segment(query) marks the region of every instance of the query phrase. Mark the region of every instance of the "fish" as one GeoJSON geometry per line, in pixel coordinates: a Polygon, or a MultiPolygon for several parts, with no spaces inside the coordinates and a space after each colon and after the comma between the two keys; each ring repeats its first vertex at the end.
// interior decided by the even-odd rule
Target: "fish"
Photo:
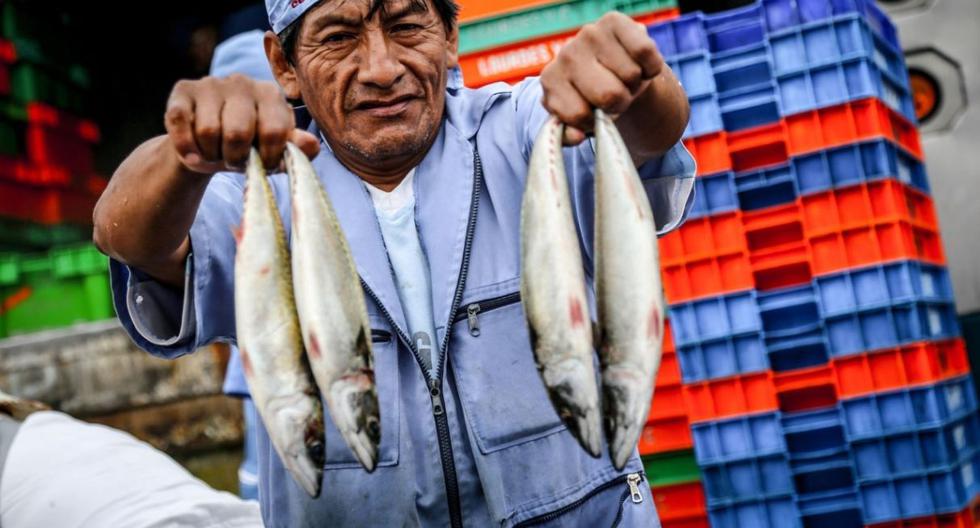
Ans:
{"type": "Polygon", "coordinates": [[[595,110],[595,208],[594,212],[595,260],[595,283],[599,334],[597,338],[601,377],[604,427],[611,460],[618,471],[622,469],[635,448],[647,418],[653,395],[654,383],[661,359],[664,311],[655,220],[646,194],[630,155],[614,123],[603,111],[595,110]]]}
{"type": "Polygon", "coordinates": [[[293,284],[303,339],[314,377],[336,426],[357,460],[369,473],[376,468],[381,433],[380,413],[375,383],[370,328],[363,291],[350,249],[326,192],[320,184],[312,164],[303,152],[289,142],[284,157],[289,176],[292,210],[292,258],[293,284]]]}
{"type": "Polygon", "coordinates": [[[237,342],[250,394],[275,449],[287,469],[299,485],[312,497],[319,496],[325,459],[325,442],[322,404],[305,354],[293,289],[290,261],[283,224],[262,162],[256,150],[252,149],[246,166],[246,185],[241,223],[236,234],[237,246],[234,269],[234,302],[237,342]]]}
{"type": "Polygon", "coordinates": [[[573,217],[562,153],[563,126],[556,118],[550,118],[537,136],[531,154],[521,213],[521,293],[530,340],[537,368],[551,402],[560,418],[585,451],[594,457],[600,457],[602,436],[597,378],[595,370],[592,326],[586,295],[583,263],[573,217]]]}

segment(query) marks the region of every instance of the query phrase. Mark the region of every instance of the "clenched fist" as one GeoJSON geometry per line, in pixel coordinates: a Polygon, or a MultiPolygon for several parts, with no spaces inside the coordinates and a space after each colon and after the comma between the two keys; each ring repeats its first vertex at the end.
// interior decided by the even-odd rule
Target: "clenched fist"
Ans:
{"type": "Polygon", "coordinates": [[[295,128],[295,115],[275,83],[256,81],[240,75],[233,75],[227,78],[206,77],[199,80],[184,80],[176,83],[169,98],[165,115],[165,123],[168,135],[182,164],[191,171],[208,175],[227,170],[244,170],[251,146],[256,146],[267,169],[279,166],[287,141],[295,142],[311,159],[319,150],[319,141],[312,134],[295,128]]]}
{"type": "Polygon", "coordinates": [[[585,139],[585,132],[592,129],[592,110],[597,107],[614,116],[624,113],[634,101],[665,68],[665,62],[655,43],[648,35],[644,26],[621,13],[610,12],[594,23],[585,25],[561,50],[556,57],[541,73],[541,82],[544,94],[543,103],[547,110],[566,124],[565,144],[577,144],[585,139]]]}

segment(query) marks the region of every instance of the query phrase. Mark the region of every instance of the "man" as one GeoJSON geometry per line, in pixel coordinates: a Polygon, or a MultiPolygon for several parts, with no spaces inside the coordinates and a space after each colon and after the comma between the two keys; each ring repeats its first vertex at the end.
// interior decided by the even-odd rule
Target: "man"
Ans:
{"type": "Polygon", "coordinates": [[[0,392],[0,526],[7,528],[57,527],[61,528],[106,527],[149,528],[153,527],[262,528],[259,505],[253,501],[244,501],[228,493],[216,491],[189,473],[169,457],[126,433],[105,426],[85,423],[33,401],[21,400],[0,392]]]}
{"type": "MultiPolygon", "coordinates": [[[[143,143],[121,164],[95,212],[95,242],[114,259],[111,267],[117,311],[133,339],[149,352],[173,358],[215,340],[234,341],[233,290],[234,228],[241,218],[242,176],[221,171],[240,170],[255,143],[267,167],[278,167],[286,140],[294,142],[309,155],[340,219],[366,290],[382,428],[378,467],[370,475],[359,466],[327,416],[325,469],[321,497],[311,500],[285,471],[263,431],[260,437],[260,499],[266,526],[651,526],[657,523],[651,497],[635,452],[623,471],[615,471],[606,454],[595,460],[582,450],[553,410],[537,373],[518,296],[520,207],[528,159],[536,134],[551,112],[566,124],[564,156],[589,282],[592,274],[593,150],[587,138],[594,106],[613,114],[636,163],[642,166],[659,230],[670,230],[680,222],[691,198],[693,162],[679,141],[689,114],[684,93],[642,26],[615,12],[584,28],[535,80],[474,90],[446,87],[450,69],[457,65],[456,5],[450,0],[266,0],[273,32],[265,34],[265,50],[280,88],[238,77],[178,82],[164,114],[168,133],[143,143]],[[297,130],[284,97],[304,102],[315,122],[306,130],[297,130]]],[[[285,175],[269,176],[287,232],[291,213],[285,175]]]]}

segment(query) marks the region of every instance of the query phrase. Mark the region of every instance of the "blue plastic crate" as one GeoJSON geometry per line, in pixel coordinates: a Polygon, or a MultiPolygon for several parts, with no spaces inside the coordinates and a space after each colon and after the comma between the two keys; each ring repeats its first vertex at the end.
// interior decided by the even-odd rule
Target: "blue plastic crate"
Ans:
{"type": "Polygon", "coordinates": [[[793,202],[798,197],[798,178],[795,167],[791,162],[778,165],[735,174],[735,185],[737,192],[739,206],[742,210],[749,211],[793,202]]]}
{"type": "Polygon", "coordinates": [[[791,458],[794,462],[811,460],[834,456],[844,451],[847,445],[844,434],[844,428],[839,409],[835,406],[830,408],[802,412],[784,413],[781,422],[786,444],[791,458]]]}
{"type": "Polygon", "coordinates": [[[906,79],[907,75],[902,52],[872,31],[868,22],[858,15],[852,14],[835,17],[819,22],[795,26],[768,35],[768,41],[772,51],[773,69],[776,74],[783,74],[857,58],[865,58],[873,60],[880,69],[898,80],[906,79]]]}
{"type": "Polygon", "coordinates": [[[850,487],[824,492],[804,495],[797,497],[797,506],[807,528],[839,528],[863,526],[859,496],[855,487],[850,487]]]}
{"type": "Polygon", "coordinates": [[[725,172],[702,176],[698,176],[695,180],[694,201],[688,215],[690,219],[739,209],[739,202],[736,193],[734,172],[725,172]]]}
{"type": "Polygon", "coordinates": [[[916,431],[925,428],[945,425],[977,412],[976,396],[971,378],[967,375],[930,385],[911,387],[843,400],[838,402],[843,414],[846,438],[853,443],[865,439],[874,439],[889,435],[916,431]]]}
{"type": "Polygon", "coordinates": [[[696,461],[701,466],[777,454],[785,454],[786,446],[781,427],[779,412],[750,415],[698,423],[691,426],[696,461]]]}
{"type": "Polygon", "coordinates": [[[962,511],[975,498],[980,490],[976,476],[980,468],[980,450],[951,469],[935,472],[925,472],[915,475],[885,479],[880,481],[858,483],[865,524],[962,511]]]}
{"type": "MultiPolygon", "coordinates": [[[[901,49],[895,27],[890,20],[872,0],[775,0],[783,2],[795,2],[799,23],[804,24],[821,21],[831,17],[857,13],[865,19],[875,33],[897,49],[901,49]]],[[[767,3],[773,0],[766,0],[767,3]]]]}
{"type": "Polygon", "coordinates": [[[763,42],[767,33],[766,22],[763,9],[763,2],[757,2],[750,5],[735,9],[715,13],[704,17],[704,26],[710,51],[716,53],[742,48],[763,42]]]}
{"type": "Polygon", "coordinates": [[[929,189],[925,170],[922,163],[887,140],[880,139],[842,146],[792,158],[791,163],[800,194],[808,194],[860,183],[890,178],[896,179],[928,193],[929,189]]]}
{"type": "Polygon", "coordinates": [[[976,412],[969,412],[966,416],[943,425],[934,426],[855,441],[850,444],[854,465],[855,477],[860,481],[885,479],[917,472],[947,470],[965,457],[969,456],[980,444],[980,428],[976,412]]]}
{"type": "Polygon", "coordinates": [[[722,115],[719,104],[719,96],[713,93],[689,98],[689,104],[690,108],[689,121],[684,133],[684,138],[699,136],[723,130],[724,126],[722,119],[722,115]]]}
{"type": "Polygon", "coordinates": [[[950,302],[911,302],[903,304],[878,307],[826,318],[824,324],[831,355],[839,357],[876,349],[887,348],[918,341],[940,339],[954,337],[960,335],[954,305],[950,302]]]}
{"type": "Polygon", "coordinates": [[[769,363],[773,371],[779,372],[793,370],[826,364],[830,360],[829,343],[822,327],[816,327],[808,331],[802,332],[797,335],[786,335],[777,337],[765,336],[765,346],[769,363]]]}
{"type": "Polygon", "coordinates": [[[915,123],[914,108],[909,90],[903,79],[899,80],[884,72],[871,60],[862,58],[810,68],[802,71],[777,76],[776,81],[779,87],[779,102],[782,115],[789,115],[869,97],[877,97],[890,107],[915,123]]]}
{"type": "Polygon", "coordinates": [[[769,47],[763,43],[752,47],[711,55],[710,63],[714,78],[714,83],[719,93],[725,93],[771,83],[773,79],[769,47]]]}
{"type": "Polygon", "coordinates": [[[739,335],[728,336],[708,341],[676,347],[683,381],[688,383],[708,379],[712,379],[744,373],[764,371],[770,368],[767,352],[761,332],[751,332],[739,335]]]}
{"type": "Polygon", "coordinates": [[[845,448],[841,447],[834,453],[813,459],[792,463],[796,494],[810,498],[818,497],[823,494],[832,494],[844,490],[854,490],[855,484],[850,456],[845,448]]]}
{"type": "Polygon", "coordinates": [[[669,60],[668,63],[675,74],[684,87],[686,95],[691,99],[704,95],[714,94],[717,90],[708,53],[700,52],[669,60]]]}
{"type": "Polygon", "coordinates": [[[754,290],[703,299],[669,306],[675,342],[678,347],[725,337],[762,330],[762,324],[754,290]]]}
{"type": "Polygon", "coordinates": [[[700,12],[688,14],[675,19],[648,26],[647,30],[649,35],[656,43],[661,54],[668,59],[693,53],[702,53],[708,51],[708,44],[703,22],[704,15],[700,12]]]}
{"type": "Polygon", "coordinates": [[[766,498],[759,500],[744,501],[727,505],[708,508],[708,516],[712,528],[802,528],[803,526],[798,509],[792,496],[788,496],[766,498]]]}
{"type": "Polygon", "coordinates": [[[719,94],[719,103],[724,129],[728,131],[737,131],[775,122],[779,120],[783,115],[780,110],[777,88],[774,81],[766,84],[754,86],[719,94]]]}
{"type": "Polygon", "coordinates": [[[732,501],[757,498],[763,496],[785,495],[794,492],[793,481],[788,459],[783,453],[745,458],[733,461],[700,465],[702,483],[705,490],[706,501],[709,506],[722,504],[732,501]]]}
{"type": "Polygon", "coordinates": [[[840,314],[853,312],[866,309],[918,301],[953,302],[953,292],[948,272],[945,267],[912,260],[905,260],[878,265],[874,265],[818,277],[814,279],[820,298],[820,309],[822,317],[830,317],[840,314]]]}
{"type": "Polygon", "coordinates": [[[821,321],[820,316],[821,312],[815,288],[810,284],[796,286],[757,293],[757,301],[760,317],[767,340],[783,337],[795,337],[820,327],[821,321]]]}

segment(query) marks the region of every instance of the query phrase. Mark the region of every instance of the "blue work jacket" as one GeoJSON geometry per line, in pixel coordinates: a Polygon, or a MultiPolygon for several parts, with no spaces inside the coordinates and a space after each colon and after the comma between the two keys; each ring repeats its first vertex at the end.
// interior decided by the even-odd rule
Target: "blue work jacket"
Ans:
{"type": "MultiPolygon", "coordinates": [[[[378,468],[370,475],[359,466],[327,414],[326,461],[321,497],[311,500],[291,478],[274,451],[264,430],[259,433],[260,502],[267,527],[330,526],[475,526],[658,526],[649,485],[641,481],[639,498],[630,495],[627,475],[642,476],[643,466],[636,452],[622,471],[616,471],[605,453],[599,459],[589,456],[566,429],[550,403],[535,366],[519,294],[519,232],[521,203],[530,152],[536,135],[546,118],[539,81],[531,78],[514,87],[499,83],[476,90],[448,88],[445,117],[432,147],[418,167],[414,181],[418,232],[430,266],[433,310],[442,369],[435,377],[424,371],[407,337],[407,327],[371,199],[361,180],[339,163],[324,143],[313,164],[336,210],[364,284],[372,335],[382,428],[378,468]]],[[[214,341],[234,342],[233,267],[236,248],[232,232],[240,220],[244,182],[241,174],[220,173],[211,180],[190,233],[192,250],[183,293],[174,291],[115,261],[111,265],[114,299],[121,322],[138,345],[154,354],[173,359],[214,341]]],[[[661,233],[679,225],[692,201],[694,162],[681,143],[643,167],[644,181],[661,233]]],[[[589,288],[591,314],[595,314],[592,294],[594,153],[590,142],[563,151],[589,288]]],[[[287,233],[291,219],[287,179],[281,173],[270,177],[287,233]]]]}

